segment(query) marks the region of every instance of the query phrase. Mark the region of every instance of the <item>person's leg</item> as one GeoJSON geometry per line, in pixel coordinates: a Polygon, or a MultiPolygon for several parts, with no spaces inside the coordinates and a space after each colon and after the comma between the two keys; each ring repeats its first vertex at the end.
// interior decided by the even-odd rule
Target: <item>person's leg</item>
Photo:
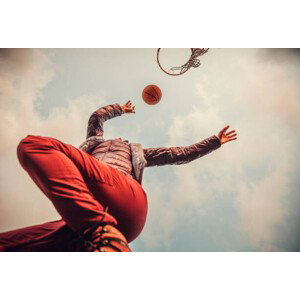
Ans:
{"type": "Polygon", "coordinates": [[[101,172],[101,168],[106,168],[105,164],[101,164],[88,154],[70,145],[61,142],[55,139],[37,136],[28,136],[21,141],[18,147],[17,152],[20,163],[37,185],[52,202],[64,221],[75,231],[81,231],[101,221],[114,226],[117,222],[112,216],[104,212],[102,205],[97,201],[94,198],[88,187],[89,182],[96,180],[108,185],[111,184],[109,176],[107,172],[101,172]]]}
{"type": "Polygon", "coordinates": [[[133,241],[141,232],[145,224],[147,213],[147,199],[146,194],[140,184],[130,176],[126,176],[114,168],[109,166],[110,170],[110,174],[112,177],[112,185],[106,185],[98,182],[94,182],[95,185],[90,187],[90,190],[94,196],[95,199],[99,200],[104,207],[109,207],[110,214],[115,217],[118,222],[115,228],[119,229],[129,242],[133,241]]]}
{"type": "Polygon", "coordinates": [[[69,245],[77,236],[66,224],[63,220],[58,220],[41,224],[18,229],[0,233],[0,251],[13,252],[26,252],[31,251],[38,252],[45,251],[49,252],[58,251],[69,251],[69,245]]]}

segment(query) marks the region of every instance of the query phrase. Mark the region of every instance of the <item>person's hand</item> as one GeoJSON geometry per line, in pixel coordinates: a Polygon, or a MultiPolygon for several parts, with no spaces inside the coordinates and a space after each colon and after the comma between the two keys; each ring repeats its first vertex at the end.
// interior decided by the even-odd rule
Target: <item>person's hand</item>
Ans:
{"type": "Polygon", "coordinates": [[[236,140],[237,138],[237,134],[235,130],[233,130],[227,133],[226,132],[230,126],[228,125],[221,130],[217,136],[219,138],[221,145],[230,141],[236,140]]]}
{"type": "Polygon", "coordinates": [[[135,106],[132,106],[132,104],[130,100],[128,101],[122,106],[121,107],[122,111],[125,113],[135,113],[135,106]]]}

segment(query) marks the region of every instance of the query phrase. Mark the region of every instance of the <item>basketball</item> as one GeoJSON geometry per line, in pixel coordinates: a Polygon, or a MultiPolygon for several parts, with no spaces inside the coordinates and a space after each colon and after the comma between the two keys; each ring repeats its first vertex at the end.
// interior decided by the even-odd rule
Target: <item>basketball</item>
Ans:
{"type": "Polygon", "coordinates": [[[162,93],[159,87],[155,85],[149,85],[145,87],[142,93],[142,97],[145,102],[146,103],[150,105],[154,105],[158,103],[161,99],[162,95],[162,93]]]}

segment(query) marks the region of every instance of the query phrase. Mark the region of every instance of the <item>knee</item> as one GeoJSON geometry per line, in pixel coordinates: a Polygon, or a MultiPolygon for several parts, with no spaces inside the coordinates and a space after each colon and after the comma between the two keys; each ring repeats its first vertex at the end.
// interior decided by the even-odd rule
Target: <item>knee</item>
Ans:
{"type": "Polygon", "coordinates": [[[28,136],[21,140],[17,148],[17,155],[20,162],[23,165],[25,161],[28,161],[32,155],[38,151],[43,151],[43,147],[45,150],[45,147],[48,141],[44,138],[39,136],[35,136],[29,135],[28,136]]]}
{"type": "Polygon", "coordinates": [[[26,153],[31,150],[34,146],[35,147],[40,144],[40,137],[29,135],[28,136],[22,139],[19,143],[17,148],[18,152],[22,153],[26,153]]]}

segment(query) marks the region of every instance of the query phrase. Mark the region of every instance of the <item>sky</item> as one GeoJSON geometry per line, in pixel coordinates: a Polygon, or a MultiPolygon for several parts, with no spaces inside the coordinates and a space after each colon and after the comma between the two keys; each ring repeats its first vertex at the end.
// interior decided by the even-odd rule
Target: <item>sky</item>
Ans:
{"type": "MultiPolygon", "coordinates": [[[[295,49],[211,49],[201,59],[202,65],[196,69],[191,69],[182,76],[172,77],[162,73],[156,62],[156,49],[0,49],[0,112],[1,116],[0,139],[1,166],[0,179],[0,232],[59,219],[58,215],[51,203],[33,183],[17,161],[16,148],[20,140],[28,134],[54,137],[64,142],[77,146],[85,140],[87,121],[92,112],[102,106],[115,103],[123,104],[130,99],[136,107],[136,114],[126,115],[107,121],[104,126],[104,138],[122,137],[132,142],[141,143],[144,147],[179,146],[190,145],[217,133],[227,124],[238,131],[238,140],[224,145],[216,151],[185,165],[147,168],[144,173],[143,186],[147,194],[149,209],[146,225],[140,236],[130,245],[134,251],[300,251],[300,234],[298,185],[300,177],[299,159],[300,99],[300,52],[295,49]],[[142,89],[149,84],[157,84],[161,89],[163,94],[161,102],[154,106],[146,105],[141,98],[142,89]]],[[[185,48],[166,52],[166,57],[179,61],[188,54],[185,48]]]]}

